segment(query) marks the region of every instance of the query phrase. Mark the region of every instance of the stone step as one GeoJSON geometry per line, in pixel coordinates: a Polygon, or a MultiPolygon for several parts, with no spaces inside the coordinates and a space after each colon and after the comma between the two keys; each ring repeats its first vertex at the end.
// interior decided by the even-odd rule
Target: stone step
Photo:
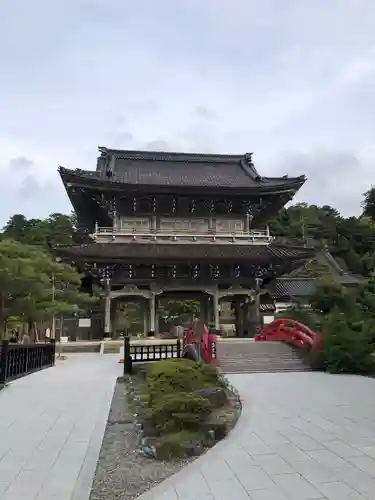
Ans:
{"type": "Polygon", "coordinates": [[[265,366],[255,367],[239,367],[235,368],[232,366],[228,367],[220,367],[221,371],[225,374],[258,373],[289,373],[293,372],[298,373],[310,371],[312,370],[308,367],[300,367],[280,368],[274,367],[265,369],[265,366]]]}
{"type": "Polygon", "coordinates": [[[237,341],[234,343],[218,343],[217,349],[218,361],[221,370],[225,373],[253,373],[264,372],[309,371],[310,367],[302,360],[297,350],[287,344],[279,342],[251,342],[245,339],[243,342],[237,341]]]}

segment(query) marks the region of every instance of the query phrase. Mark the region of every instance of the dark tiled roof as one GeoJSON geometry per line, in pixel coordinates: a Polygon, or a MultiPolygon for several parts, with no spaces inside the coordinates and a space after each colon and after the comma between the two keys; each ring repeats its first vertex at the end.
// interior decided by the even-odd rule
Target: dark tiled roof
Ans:
{"type": "MultiPolygon", "coordinates": [[[[328,250],[322,250],[317,252],[315,257],[315,261],[326,268],[329,272],[335,282],[343,286],[358,286],[363,285],[367,281],[365,277],[350,272],[346,269],[344,267],[345,264],[342,259],[333,256],[328,250]]],[[[296,277],[300,276],[303,277],[304,269],[295,269],[291,275],[291,276],[296,277]]]]}
{"type": "Polygon", "coordinates": [[[271,259],[275,259],[279,261],[295,259],[301,260],[310,258],[313,250],[300,247],[290,247],[275,245],[263,245],[207,244],[185,244],[135,243],[93,243],[86,245],[61,247],[56,249],[57,253],[69,255],[73,258],[102,259],[113,259],[120,260],[135,259],[133,260],[154,258],[166,260],[182,259],[195,260],[230,260],[234,261],[243,260],[251,260],[253,259],[266,262],[271,259]]]}
{"type": "Polygon", "coordinates": [[[315,292],[316,288],[314,279],[304,278],[277,278],[274,282],[270,287],[270,291],[271,295],[275,298],[306,298],[310,296],[315,292]]]}
{"type": "Polygon", "coordinates": [[[97,180],[131,185],[191,187],[254,188],[274,188],[298,190],[306,180],[303,175],[295,178],[281,177],[261,177],[255,168],[250,154],[240,155],[228,155],[194,154],[179,153],[111,150],[103,147],[98,150],[102,153],[98,160],[97,172],[74,171],[60,167],[60,173],[63,178],[67,175],[79,177],[86,177],[91,180],[97,180]]]}

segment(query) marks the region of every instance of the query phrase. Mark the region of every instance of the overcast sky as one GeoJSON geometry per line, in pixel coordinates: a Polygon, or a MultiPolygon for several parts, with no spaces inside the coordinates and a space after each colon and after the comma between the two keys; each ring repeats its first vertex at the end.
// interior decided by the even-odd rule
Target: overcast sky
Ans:
{"type": "Polygon", "coordinates": [[[237,153],[254,152],[255,165],[263,175],[306,174],[309,180],[297,196],[297,201],[336,206],[343,215],[359,214],[362,194],[375,180],[375,0],[32,0],[1,0],[0,5],[0,227],[13,212],[42,217],[57,211],[70,212],[70,204],[57,173],[58,164],[73,168],[94,169],[98,145],[119,148],[161,149],[200,152],[237,153]]]}

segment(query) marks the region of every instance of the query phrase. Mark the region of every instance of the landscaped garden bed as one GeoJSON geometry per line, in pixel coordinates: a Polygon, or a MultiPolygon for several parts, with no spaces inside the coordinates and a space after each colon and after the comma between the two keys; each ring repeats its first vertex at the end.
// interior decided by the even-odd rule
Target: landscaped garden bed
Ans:
{"type": "Polygon", "coordinates": [[[133,405],[139,436],[138,444],[139,452],[156,459],[169,460],[176,458],[185,458],[199,455],[206,449],[225,437],[237,420],[240,408],[239,399],[229,388],[227,383],[214,366],[195,363],[187,359],[171,359],[141,369],[133,376],[127,379],[130,404],[133,405]]]}
{"type": "Polygon", "coordinates": [[[185,359],[172,359],[145,365],[136,365],[133,375],[119,378],[117,382],[91,493],[90,500],[102,500],[110,498],[116,500],[133,500],[147,490],[171,476],[225,436],[237,422],[241,409],[239,397],[228,385],[214,367],[207,365],[200,365],[185,359]]]}

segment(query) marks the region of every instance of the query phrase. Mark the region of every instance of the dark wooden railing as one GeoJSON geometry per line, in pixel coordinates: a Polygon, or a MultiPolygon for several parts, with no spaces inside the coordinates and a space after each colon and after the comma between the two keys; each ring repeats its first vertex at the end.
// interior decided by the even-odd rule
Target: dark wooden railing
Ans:
{"type": "Polygon", "coordinates": [[[53,339],[50,343],[40,344],[11,344],[7,341],[3,341],[0,347],[0,384],[4,384],[8,382],[27,375],[45,368],[55,365],[55,342],[53,339]]]}
{"type": "Polygon", "coordinates": [[[173,358],[181,358],[181,342],[179,338],[175,343],[145,344],[141,345],[131,345],[129,337],[125,337],[124,342],[124,373],[131,373],[133,363],[139,362],[158,361],[173,358]]]}

